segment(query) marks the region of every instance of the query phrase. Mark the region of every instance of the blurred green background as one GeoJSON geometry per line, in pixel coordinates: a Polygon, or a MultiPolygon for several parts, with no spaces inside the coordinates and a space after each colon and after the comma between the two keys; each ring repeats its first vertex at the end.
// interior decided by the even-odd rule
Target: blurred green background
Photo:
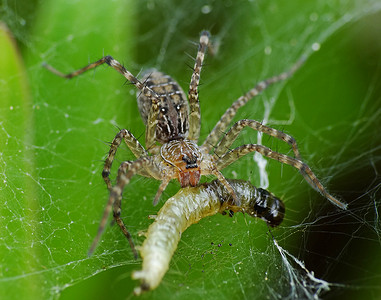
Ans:
{"type": "MultiPolygon", "coordinates": [[[[64,72],[75,70],[109,53],[135,75],[145,68],[155,67],[173,76],[187,91],[200,30],[210,30],[219,53],[207,56],[201,79],[200,96],[202,115],[202,141],[232,102],[259,81],[289,69],[303,54],[307,61],[292,78],[269,89],[239,112],[235,120],[246,118],[265,120],[272,126],[294,136],[299,144],[302,156],[332,193],[339,195],[350,205],[347,212],[340,211],[308,186],[296,169],[268,160],[269,190],[286,203],[286,219],[280,228],[270,231],[263,222],[241,215],[230,218],[219,215],[205,219],[185,231],[166,277],[157,290],[143,295],[141,299],[285,299],[321,297],[327,299],[380,299],[381,293],[380,166],[381,124],[381,4],[377,1],[223,1],[46,1],[3,1],[0,7],[1,28],[0,47],[0,299],[130,299],[137,283],[131,279],[131,272],[140,268],[141,260],[134,261],[127,242],[117,226],[108,227],[94,255],[88,259],[86,253],[95,233],[109,194],[101,177],[102,162],[108,150],[108,144],[121,127],[129,129],[144,143],[144,126],[140,118],[135,100],[135,89],[113,70],[104,66],[72,80],[58,78],[41,67],[42,62],[48,62],[64,72]]],[[[151,204],[160,182],[136,176],[125,192],[122,215],[138,245],[144,239],[138,235],[152,223],[147,217],[160,209],[151,204]]],[[[260,175],[251,155],[224,170],[225,177],[246,179],[259,186],[260,175]]],[[[264,136],[263,143],[275,150],[291,154],[287,145],[264,136]]],[[[256,133],[246,129],[235,144],[256,143],[256,133]]],[[[115,165],[134,156],[124,147],[120,148],[115,165]]],[[[180,186],[173,181],[164,193],[162,201],[175,194],[180,186]]]]}

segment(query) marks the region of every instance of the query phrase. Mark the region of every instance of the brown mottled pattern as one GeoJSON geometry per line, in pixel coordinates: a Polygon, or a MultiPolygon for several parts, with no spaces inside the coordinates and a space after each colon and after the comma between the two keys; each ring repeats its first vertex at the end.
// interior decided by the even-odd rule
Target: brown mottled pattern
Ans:
{"type": "MultiPolygon", "coordinates": [[[[159,111],[157,119],[157,125],[155,129],[155,139],[162,144],[175,139],[183,139],[187,137],[188,133],[188,118],[189,110],[187,98],[184,92],[177,82],[167,75],[154,69],[146,71],[143,76],[142,79],[146,86],[153,90],[160,99],[159,106],[159,111]]],[[[149,118],[151,106],[151,99],[143,94],[139,92],[137,96],[138,107],[142,118],[145,124],[147,124],[147,119],[149,118]]]]}

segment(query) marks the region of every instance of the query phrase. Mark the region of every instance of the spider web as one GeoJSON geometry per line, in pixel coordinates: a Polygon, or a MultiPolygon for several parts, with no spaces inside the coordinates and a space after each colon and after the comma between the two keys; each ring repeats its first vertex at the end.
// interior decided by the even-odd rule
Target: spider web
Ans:
{"type": "MultiPolygon", "coordinates": [[[[239,112],[236,119],[249,118],[260,120],[295,137],[300,146],[302,156],[329,189],[350,204],[347,212],[340,211],[311,189],[295,169],[253,155],[245,157],[224,171],[226,177],[248,179],[256,185],[266,187],[286,203],[286,219],[280,228],[269,231],[263,222],[240,215],[229,218],[219,215],[202,220],[184,233],[167,275],[157,290],[142,298],[200,298],[259,299],[376,298],[381,296],[380,206],[381,106],[380,92],[381,6],[377,1],[321,1],[317,3],[270,1],[238,1],[220,4],[213,1],[180,5],[170,1],[140,1],[138,5],[131,1],[94,2],[72,1],[17,2],[3,1],[0,8],[1,18],[15,37],[21,52],[7,52],[3,37],[0,45],[1,53],[0,92],[2,96],[0,111],[0,204],[0,299],[133,298],[132,290],[138,283],[131,280],[131,272],[140,268],[140,261],[135,262],[126,241],[116,226],[108,227],[94,255],[87,258],[86,253],[95,234],[108,194],[101,177],[102,161],[108,149],[107,144],[121,127],[129,129],[143,142],[144,130],[134,98],[135,90],[110,68],[103,67],[70,81],[55,77],[40,67],[44,60],[64,71],[71,71],[110,53],[136,75],[144,68],[154,66],[175,77],[186,90],[192,73],[186,65],[192,65],[199,33],[203,29],[211,30],[217,53],[207,57],[200,89],[202,116],[202,140],[233,101],[258,81],[286,70],[303,55],[307,61],[292,78],[271,88],[239,112]]],[[[150,204],[159,184],[153,180],[136,177],[125,191],[122,215],[138,244],[144,239],[137,235],[150,225],[147,216],[159,210],[150,204]]],[[[248,130],[243,132],[236,144],[261,142],[275,150],[292,155],[289,148],[281,142],[248,130]]],[[[122,146],[114,165],[134,157],[122,146]]],[[[180,187],[174,182],[164,193],[162,201],[175,194],[180,187]]]]}

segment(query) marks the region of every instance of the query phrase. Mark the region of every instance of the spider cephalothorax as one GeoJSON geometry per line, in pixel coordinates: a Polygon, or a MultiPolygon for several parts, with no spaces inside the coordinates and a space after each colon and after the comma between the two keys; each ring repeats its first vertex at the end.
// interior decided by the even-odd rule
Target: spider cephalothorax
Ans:
{"type": "Polygon", "coordinates": [[[182,187],[198,185],[201,175],[215,175],[233,198],[236,205],[240,204],[233,189],[220,171],[241,157],[252,152],[258,152],[264,156],[292,166],[299,170],[309,184],[334,204],[344,209],[346,205],[329,194],[308,166],[301,159],[297,145],[294,138],[280,131],[264,125],[257,121],[245,119],[237,122],[226,132],[229,125],[238,109],[273,83],[286,79],[292,75],[301,64],[302,60],[295,64],[289,71],[260,82],[245,94],[236,100],[220,119],[202,144],[198,145],[200,130],[200,110],[198,94],[198,87],[202,65],[209,42],[209,32],[203,31],[201,35],[188,93],[188,101],[179,84],[166,74],[153,70],[146,71],[140,81],[136,78],[117,61],[110,56],[106,56],[99,60],[81,69],[65,75],[48,65],[44,66],[57,75],[67,78],[71,78],[100,65],[106,63],[120,73],[139,89],[137,100],[140,112],[146,126],[145,149],[139,142],[128,130],[122,129],[115,137],[111,144],[108,156],[106,158],[102,175],[110,191],[110,196],[101,221],[97,235],[88,253],[93,253],[103,231],[109,214],[112,208],[114,218],[127,238],[136,258],[137,254],[132,239],[120,216],[122,194],[125,187],[136,174],[161,180],[161,184],[154,199],[154,205],[158,202],[160,196],[171,179],[178,179],[182,187]],[[231,146],[239,134],[246,126],[288,143],[292,148],[294,158],[274,151],[269,148],[259,144],[246,144],[231,150],[231,146]],[[109,176],[111,167],[117,150],[123,139],[137,160],[122,162],[119,168],[115,186],[112,186],[109,176]]]}
{"type": "Polygon", "coordinates": [[[201,172],[200,165],[202,161],[203,157],[202,153],[196,143],[192,141],[185,139],[180,139],[176,140],[172,140],[164,144],[160,149],[160,154],[162,159],[170,165],[174,167],[174,172],[178,175],[176,176],[180,183],[182,187],[191,186],[195,186],[200,182],[201,172]]]}

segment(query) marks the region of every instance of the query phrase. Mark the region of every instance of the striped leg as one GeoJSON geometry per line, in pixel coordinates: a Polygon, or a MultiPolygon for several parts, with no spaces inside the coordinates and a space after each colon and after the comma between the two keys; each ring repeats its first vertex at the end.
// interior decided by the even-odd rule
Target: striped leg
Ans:
{"type": "Polygon", "coordinates": [[[105,161],[104,167],[102,172],[102,176],[109,190],[111,190],[112,186],[111,182],[109,178],[110,171],[116,152],[122,141],[124,140],[129,149],[132,151],[136,158],[139,158],[147,155],[147,153],[143,146],[139,142],[128,130],[122,129],[115,137],[111,143],[109,153],[105,161]]]}
{"type": "Polygon", "coordinates": [[[149,169],[153,172],[154,169],[158,175],[160,171],[150,158],[152,157],[145,156],[147,157],[142,157],[137,160],[133,162],[128,162],[125,164],[123,163],[120,167],[118,171],[117,184],[110,190],[110,196],[104,211],[98,230],[97,235],[93,241],[88,254],[91,255],[95,249],[105,228],[107,220],[112,208],[113,208],[113,215],[115,220],[128,240],[132,250],[135,258],[137,258],[137,252],[136,250],[130,234],[127,229],[120,217],[121,210],[121,206],[122,194],[125,186],[129,183],[131,179],[135,174],[139,174],[143,169],[147,170],[149,169]]]}
{"type": "Polygon", "coordinates": [[[216,169],[213,169],[211,173],[217,177],[217,178],[227,190],[232,197],[236,206],[240,206],[241,205],[241,201],[240,200],[237,196],[234,190],[230,184],[221,172],[216,169]]]}
{"type": "Polygon", "coordinates": [[[301,66],[305,59],[301,59],[288,71],[260,82],[252,89],[242,96],[232,104],[230,108],[226,111],[217,123],[206,139],[203,144],[204,149],[209,153],[211,150],[217,143],[220,138],[222,133],[225,132],[228,126],[235,115],[237,113],[238,109],[245,105],[251,99],[259,94],[272,84],[286,79],[292,76],[295,71],[301,66]]]}
{"type": "Polygon", "coordinates": [[[259,121],[243,119],[234,124],[231,129],[227,132],[216,147],[214,153],[216,157],[220,157],[230,149],[230,147],[237,137],[240,132],[246,127],[249,127],[257,131],[262,132],[276,138],[288,143],[292,148],[296,158],[300,160],[300,154],[295,139],[289,135],[277,130],[267,126],[263,125],[259,121]]]}
{"type": "Polygon", "coordinates": [[[153,201],[153,206],[156,206],[158,203],[161,195],[166,188],[172,178],[168,176],[164,178],[163,179],[160,185],[153,201]]]}
{"type": "Polygon", "coordinates": [[[189,139],[197,141],[199,137],[200,133],[200,127],[201,125],[200,120],[201,116],[198,95],[198,89],[203,60],[209,43],[209,39],[210,33],[206,31],[202,31],[200,38],[199,47],[192,75],[188,94],[190,107],[189,124],[189,139]]]}
{"type": "Polygon", "coordinates": [[[42,65],[44,67],[48,70],[54,74],[63,78],[71,79],[72,78],[82,74],[83,73],[87,71],[95,68],[102,64],[107,63],[106,61],[109,56],[106,56],[95,62],[91,63],[88,65],[80,69],[67,74],[65,74],[59,71],[50,65],[44,62],[42,65]]]}
{"type": "Polygon", "coordinates": [[[136,86],[145,96],[155,99],[159,102],[159,99],[154,91],[145,85],[141,82],[127,70],[118,61],[114,59],[110,56],[105,56],[99,60],[84,67],[78,70],[72,72],[68,74],[64,74],[51,66],[45,63],[42,65],[47,69],[53,73],[61,77],[70,79],[79,75],[87,71],[95,68],[105,63],[112,67],[126,78],[130,82],[136,86]]]}
{"type": "Polygon", "coordinates": [[[292,166],[299,170],[299,171],[310,185],[335,205],[342,209],[346,209],[347,205],[334,197],[330,194],[327,191],[309,167],[309,166],[298,159],[290,157],[286,155],[273,151],[269,148],[262,145],[248,144],[236,148],[228,152],[218,159],[216,163],[219,170],[223,169],[243,156],[254,151],[258,152],[264,156],[292,166]]]}
{"type": "Polygon", "coordinates": [[[147,128],[146,133],[146,146],[148,150],[154,144],[155,140],[155,130],[157,122],[157,116],[159,112],[159,96],[150,88],[140,81],[121,65],[118,61],[114,59],[110,56],[105,56],[99,60],[84,67],[78,70],[72,72],[68,74],[64,74],[51,66],[45,63],[42,65],[47,69],[53,73],[61,77],[70,79],[79,75],[85,72],[105,63],[107,64],[124,76],[127,80],[136,86],[147,98],[151,99],[152,103],[150,114],[148,118],[147,128]]]}
{"type": "MultiPolygon", "coordinates": [[[[127,173],[127,172],[130,168],[130,166],[135,162],[133,161],[126,161],[122,162],[118,170],[118,176],[120,176],[120,173],[127,173]]],[[[152,178],[152,176],[148,171],[144,169],[140,169],[137,174],[145,177],[152,178]]]]}
{"type": "Polygon", "coordinates": [[[148,117],[146,126],[145,143],[147,151],[151,151],[155,148],[156,134],[156,128],[158,123],[158,119],[160,107],[159,102],[153,101],[152,102],[152,103],[148,117]]]}

